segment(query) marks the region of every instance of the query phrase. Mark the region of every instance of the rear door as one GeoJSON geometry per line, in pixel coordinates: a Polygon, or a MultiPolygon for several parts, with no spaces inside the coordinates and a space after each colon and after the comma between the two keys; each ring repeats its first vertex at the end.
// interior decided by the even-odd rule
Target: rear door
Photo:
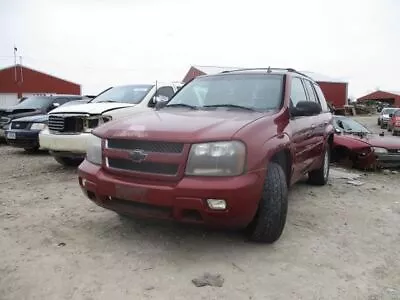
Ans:
{"type": "MultiPolygon", "coordinates": [[[[311,153],[313,146],[313,130],[311,126],[313,121],[313,117],[305,116],[301,116],[297,117],[291,117],[290,126],[291,124],[292,137],[294,148],[294,154],[295,160],[293,164],[294,170],[294,174],[293,179],[295,180],[304,174],[307,170],[312,162],[311,157],[311,153]]],[[[305,88],[303,83],[301,79],[297,77],[293,77],[291,84],[291,90],[290,103],[291,107],[295,107],[299,101],[307,101],[307,96],[305,88]]]]}

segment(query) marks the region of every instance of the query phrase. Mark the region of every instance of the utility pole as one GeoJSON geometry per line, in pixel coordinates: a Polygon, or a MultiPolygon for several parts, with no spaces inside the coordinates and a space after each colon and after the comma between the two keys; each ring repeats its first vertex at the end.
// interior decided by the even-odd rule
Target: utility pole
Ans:
{"type": "Polygon", "coordinates": [[[17,50],[18,50],[16,46],[14,44],[14,68],[15,82],[17,82],[17,50]]]}

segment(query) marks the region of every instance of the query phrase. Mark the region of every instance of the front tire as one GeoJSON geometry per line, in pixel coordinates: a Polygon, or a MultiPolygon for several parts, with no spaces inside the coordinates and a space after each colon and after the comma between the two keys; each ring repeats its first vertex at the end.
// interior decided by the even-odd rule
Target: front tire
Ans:
{"type": "Polygon", "coordinates": [[[82,163],[83,159],[79,158],[74,158],[66,157],[54,156],[55,160],[62,165],[68,167],[76,167],[80,165],[82,163]]]}
{"type": "Polygon", "coordinates": [[[323,160],[322,166],[319,169],[309,172],[309,177],[308,181],[310,184],[322,186],[326,184],[328,180],[329,176],[330,164],[329,165],[330,160],[330,156],[329,145],[327,145],[326,148],[324,155],[323,160]]]}
{"type": "Polygon", "coordinates": [[[246,230],[247,236],[251,241],[265,243],[272,243],[279,239],[283,231],[286,221],[288,205],[288,189],[286,176],[282,168],[278,163],[270,162],[268,166],[261,199],[259,205],[256,215],[252,222],[246,230]]]}

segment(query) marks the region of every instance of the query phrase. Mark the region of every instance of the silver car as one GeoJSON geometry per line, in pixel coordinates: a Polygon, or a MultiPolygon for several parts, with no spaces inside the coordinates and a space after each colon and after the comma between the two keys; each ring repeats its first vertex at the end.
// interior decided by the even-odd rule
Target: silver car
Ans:
{"type": "Polygon", "coordinates": [[[399,108],[384,108],[381,112],[378,118],[378,124],[382,129],[386,128],[389,120],[391,116],[395,111],[399,110],[399,108]]]}

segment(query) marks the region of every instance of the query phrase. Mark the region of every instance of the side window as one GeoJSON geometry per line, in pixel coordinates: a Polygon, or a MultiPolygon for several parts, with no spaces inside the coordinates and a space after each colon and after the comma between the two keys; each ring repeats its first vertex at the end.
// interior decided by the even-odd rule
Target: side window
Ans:
{"type": "Polygon", "coordinates": [[[164,86],[166,87],[162,87],[158,89],[157,94],[158,95],[166,97],[169,99],[173,98],[172,97],[175,93],[172,87],[170,86],[164,86]]]}
{"type": "Polygon", "coordinates": [[[296,106],[298,102],[307,100],[306,91],[305,93],[304,87],[300,78],[294,77],[292,78],[291,87],[291,97],[290,95],[292,105],[295,106],[296,106]]]}
{"type": "Polygon", "coordinates": [[[55,98],[53,102],[54,103],[59,103],[57,104],[61,105],[65,103],[70,101],[70,99],[68,98],[55,98]]]}
{"type": "Polygon", "coordinates": [[[304,82],[309,98],[309,100],[314,102],[319,103],[319,101],[317,97],[316,93],[310,81],[306,80],[304,80],[304,82]]]}
{"type": "Polygon", "coordinates": [[[323,93],[319,85],[314,84],[314,87],[320,103],[322,108],[323,113],[324,112],[328,112],[330,111],[327,103],[323,93]]]}

